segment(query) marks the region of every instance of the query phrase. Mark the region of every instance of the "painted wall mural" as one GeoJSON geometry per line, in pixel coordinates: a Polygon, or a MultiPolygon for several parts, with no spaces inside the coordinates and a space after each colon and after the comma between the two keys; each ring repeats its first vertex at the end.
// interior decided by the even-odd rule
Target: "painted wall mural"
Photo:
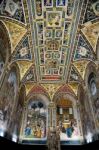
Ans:
{"type": "Polygon", "coordinates": [[[32,58],[31,49],[30,48],[28,36],[25,36],[25,37],[22,41],[20,45],[18,46],[14,52],[13,57],[12,55],[12,59],[13,61],[20,60],[31,60],[32,58]]]}
{"type": "Polygon", "coordinates": [[[64,96],[59,100],[58,98],[57,105],[57,127],[59,128],[60,134],[60,140],[63,141],[71,141],[75,140],[73,141],[78,140],[78,141],[80,140],[80,136],[79,129],[77,122],[77,116],[75,116],[75,111],[77,111],[76,108],[73,107],[75,107],[73,102],[68,99],[64,98],[64,96]]]}
{"type": "Polygon", "coordinates": [[[13,18],[19,21],[25,22],[24,21],[24,15],[23,11],[22,4],[21,0],[1,0],[0,3],[0,15],[1,15],[13,18]]]}
{"type": "Polygon", "coordinates": [[[94,56],[92,48],[90,48],[88,44],[82,35],[79,34],[78,40],[78,44],[75,52],[74,59],[74,60],[81,59],[89,59],[94,60],[95,58],[95,56],[94,56]]]}
{"type": "Polygon", "coordinates": [[[98,129],[99,127],[99,116],[98,118],[99,112],[99,104],[98,91],[96,83],[96,75],[93,73],[92,72],[89,76],[88,80],[89,88],[90,93],[89,93],[91,96],[91,103],[93,108],[94,116],[95,114],[96,125],[98,129]]]}
{"type": "Polygon", "coordinates": [[[46,133],[47,117],[47,109],[45,105],[42,101],[38,100],[30,100],[30,102],[28,104],[26,112],[27,116],[26,114],[26,121],[24,131],[24,137],[27,139],[34,139],[38,140],[46,138],[46,133]]]}
{"type": "Polygon", "coordinates": [[[0,92],[0,130],[5,132],[9,128],[11,121],[11,120],[13,117],[13,112],[15,108],[14,108],[15,106],[16,96],[17,98],[18,86],[16,72],[12,70],[5,78],[5,80],[2,86],[2,88],[0,92]]]}
{"type": "MultiPolygon", "coordinates": [[[[5,35],[4,36],[3,31],[1,31],[0,34],[1,34],[0,41],[0,78],[4,70],[4,68],[6,61],[7,57],[6,59],[7,56],[7,52],[8,54],[7,50],[7,46],[5,44],[6,40],[5,39],[5,35]],[[5,42],[3,41],[5,40],[5,42]]],[[[1,26],[0,25],[0,27],[1,27],[1,26]]]]}
{"type": "Polygon", "coordinates": [[[93,120],[91,116],[91,110],[89,102],[88,97],[85,95],[84,90],[79,91],[80,93],[80,100],[79,98],[80,104],[80,112],[82,113],[80,113],[82,124],[82,128],[84,137],[86,140],[87,141],[91,139],[92,140],[95,130],[95,125],[93,120]],[[90,139],[89,137],[90,134],[90,139]]]}

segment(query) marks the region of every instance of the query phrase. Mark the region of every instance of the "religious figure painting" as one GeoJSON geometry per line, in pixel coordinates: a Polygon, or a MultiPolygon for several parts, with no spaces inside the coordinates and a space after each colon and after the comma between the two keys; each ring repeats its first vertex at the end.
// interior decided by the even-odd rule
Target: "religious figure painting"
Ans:
{"type": "Polygon", "coordinates": [[[65,6],[67,0],[56,0],[57,7],[58,6],[65,6]]]}
{"type": "Polygon", "coordinates": [[[62,17],[60,13],[58,12],[48,12],[47,17],[47,26],[50,27],[60,27],[61,25],[61,19],[62,17]]]}
{"type": "Polygon", "coordinates": [[[52,0],[44,0],[44,6],[48,6],[46,7],[51,6],[52,6],[52,0]]]}
{"type": "Polygon", "coordinates": [[[47,111],[45,106],[44,103],[38,100],[36,101],[31,101],[28,106],[27,111],[26,123],[25,125],[24,134],[25,138],[39,139],[43,139],[46,138],[46,112],[47,114],[46,110],[47,111]]]}
{"type": "Polygon", "coordinates": [[[42,0],[36,0],[36,12],[37,16],[40,16],[38,17],[42,16],[42,0]]]}

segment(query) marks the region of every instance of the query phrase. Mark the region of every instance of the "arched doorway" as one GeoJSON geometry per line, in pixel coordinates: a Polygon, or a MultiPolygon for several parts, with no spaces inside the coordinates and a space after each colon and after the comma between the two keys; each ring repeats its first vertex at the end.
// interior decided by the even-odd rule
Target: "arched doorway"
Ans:
{"type": "Polygon", "coordinates": [[[59,127],[60,133],[60,140],[62,141],[75,140],[73,141],[78,140],[80,140],[80,136],[79,125],[78,126],[79,120],[77,119],[79,119],[77,110],[77,106],[76,99],[71,95],[66,93],[62,93],[58,95],[55,102],[56,102],[56,104],[57,114],[56,112],[57,118],[56,116],[57,120],[57,124],[56,122],[58,129],[59,127]]]}
{"type": "Polygon", "coordinates": [[[24,112],[23,121],[23,125],[21,135],[22,133],[22,140],[20,136],[20,138],[21,140],[34,141],[34,143],[41,140],[42,141],[41,144],[43,143],[43,140],[46,140],[47,136],[48,119],[48,106],[49,102],[48,98],[44,95],[40,94],[33,94],[27,101],[24,112]]]}

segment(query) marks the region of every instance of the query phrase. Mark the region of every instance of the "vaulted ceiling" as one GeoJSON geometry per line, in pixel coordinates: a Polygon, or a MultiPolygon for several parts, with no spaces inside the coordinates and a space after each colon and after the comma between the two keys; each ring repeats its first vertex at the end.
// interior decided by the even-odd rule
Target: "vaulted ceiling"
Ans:
{"type": "MultiPolygon", "coordinates": [[[[9,34],[11,45],[11,63],[15,62],[19,65],[21,81],[27,84],[32,82],[44,84],[48,83],[52,83],[63,84],[71,81],[75,82],[79,82],[84,79],[85,70],[87,66],[90,61],[94,61],[96,58],[96,47],[97,41],[99,34],[99,0],[21,0],[2,0],[0,4],[0,20],[2,20],[6,27],[9,34]]],[[[76,86],[75,84],[72,86],[76,86]]]]}

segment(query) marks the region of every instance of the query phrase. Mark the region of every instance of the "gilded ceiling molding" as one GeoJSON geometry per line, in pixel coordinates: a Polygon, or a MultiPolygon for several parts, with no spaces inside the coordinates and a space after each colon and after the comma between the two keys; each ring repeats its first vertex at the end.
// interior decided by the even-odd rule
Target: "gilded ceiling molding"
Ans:
{"type": "Polygon", "coordinates": [[[32,65],[32,62],[26,61],[17,61],[16,63],[18,64],[20,71],[20,78],[22,81],[22,79],[28,70],[32,65]]]}
{"type": "Polygon", "coordinates": [[[94,51],[95,53],[96,51],[97,40],[99,36],[99,21],[95,23],[92,23],[91,21],[89,22],[88,22],[84,24],[84,28],[81,29],[82,32],[86,38],[88,40],[94,51]]]}
{"type": "Polygon", "coordinates": [[[79,83],[75,82],[69,82],[68,85],[72,90],[75,94],[77,96],[78,95],[78,91],[79,83]]]}
{"type": "Polygon", "coordinates": [[[46,90],[48,94],[49,92],[49,95],[52,102],[54,95],[58,89],[63,85],[60,84],[41,84],[46,90]]]}
{"type": "Polygon", "coordinates": [[[26,25],[24,25],[20,22],[19,24],[19,21],[14,21],[16,20],[1,17],[0,18],[2,20],[6,27],[8,31],[11,43],[11,45],[12,49],[11,47],[11,52],[12,54],[18,44],[21,40],[24,35],[26,34],[27,30],[25,26],[26,25]]]}
{"type": "Polygon", "coordinates": [[[86,69],[87,66],[90,61],[88,60],[82,60],[78,61],[75,61],[74,64],[73,62],[74,68],[75,66],[78,71],[83,80],[84,80],[85,73],[86,69]]]}

